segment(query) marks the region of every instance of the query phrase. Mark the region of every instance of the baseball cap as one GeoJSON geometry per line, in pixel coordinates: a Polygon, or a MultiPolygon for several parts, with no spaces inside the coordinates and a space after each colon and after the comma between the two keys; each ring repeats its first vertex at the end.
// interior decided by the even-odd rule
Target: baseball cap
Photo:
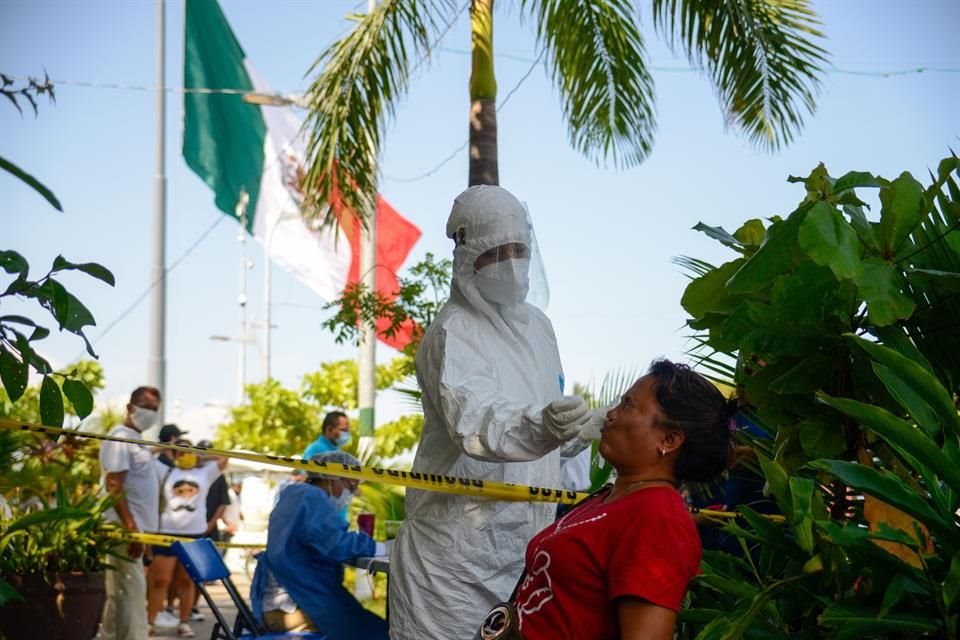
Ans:
{"type": "Polygon", "coordinates": [[[187,433],[187,431],[180,430],[176,424],[166,424],[161,429],[158,438],[160,442],[164,443],[172,441],[187,433]]]}

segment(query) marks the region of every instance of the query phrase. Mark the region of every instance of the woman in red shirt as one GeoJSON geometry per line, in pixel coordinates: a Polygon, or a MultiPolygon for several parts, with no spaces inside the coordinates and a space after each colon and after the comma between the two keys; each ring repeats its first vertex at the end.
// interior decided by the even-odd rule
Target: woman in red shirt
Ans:
{"type": "Polygon", "coordinates": [[[671,640],[677,614],[690,580],[697,574],[702,552],[697,529],[677,489],[685,481],[710,482],[727,468],[732,442],[730,425],[736,407],[707,380],[687,367],[661,359],[625,393],[618,405],[608,412],[600,443],[600,453],[617,471],[616,483],[587,500],[533,538],[526,551],[525,572],[513,599],[523,640],[609,640],[671,640]]]}

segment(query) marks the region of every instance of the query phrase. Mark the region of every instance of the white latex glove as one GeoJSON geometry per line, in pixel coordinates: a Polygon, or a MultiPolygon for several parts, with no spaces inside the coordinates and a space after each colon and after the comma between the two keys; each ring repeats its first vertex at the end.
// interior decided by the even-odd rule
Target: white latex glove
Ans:
{"type": "Polygon", "coordinates": [[[578,396],[569,396],[549,403],[542,411],[542,421],[545,428],[548,432],[560,440],[566,441],[578,435],[584,424],[590,417],[591,413],[582,397],[578,396]]]}
{"type": "Polygon", "coordinates": [[[608,406],[592,410],[588,419],[578,435],[579,438],[586,441],[601,440],[601,430],[605,424],[607,413],[611,410],[612,406],[608,406]]]}
{"type": "Polygon", "coordinates": [[[383,542],[375,542],[375,556],[389,556],[392,550],[394,540],[387,540],[383,542]]]}

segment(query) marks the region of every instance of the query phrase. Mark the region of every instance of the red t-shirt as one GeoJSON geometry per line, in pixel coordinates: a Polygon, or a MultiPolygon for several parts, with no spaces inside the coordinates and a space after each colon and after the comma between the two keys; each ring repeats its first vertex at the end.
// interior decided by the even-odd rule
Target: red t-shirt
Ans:
{"type": "Polygon", "coordinates": [[[667,487],[652,487],[633,492],[608,504],[603,503],[604,494],[589,500],[535,536],[526,550],[526,575],[514,599],[525,640],[603,640],[620,638],[620,631],[616,598],[623,596],[639,597],[656,605],[677,611],[691,579],[697,574],[701,558],[701,544],[695,525],[682,499],[676,491],[667,487]]]}

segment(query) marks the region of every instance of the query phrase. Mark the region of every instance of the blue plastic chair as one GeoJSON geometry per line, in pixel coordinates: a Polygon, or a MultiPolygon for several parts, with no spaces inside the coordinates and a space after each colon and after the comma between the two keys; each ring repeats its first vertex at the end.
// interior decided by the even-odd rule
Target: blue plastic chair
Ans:
{"type": "Polygon", "coordinates": [[[239,593],[231,578],[230,573],[214,543],[207,537],[188,543],[174,542],[172,548],[187,573],[196,585],[216,619],[211,640],[246,640],[256,638],[267,640],[327,640],[323,633],[311,632],[267,632],[257,622],[250,608],[239,593]],[[224,587],[236,606],[238,614],[233,626],[231,627],[204,585],[213,581],[219,581],[224,587]]]}

